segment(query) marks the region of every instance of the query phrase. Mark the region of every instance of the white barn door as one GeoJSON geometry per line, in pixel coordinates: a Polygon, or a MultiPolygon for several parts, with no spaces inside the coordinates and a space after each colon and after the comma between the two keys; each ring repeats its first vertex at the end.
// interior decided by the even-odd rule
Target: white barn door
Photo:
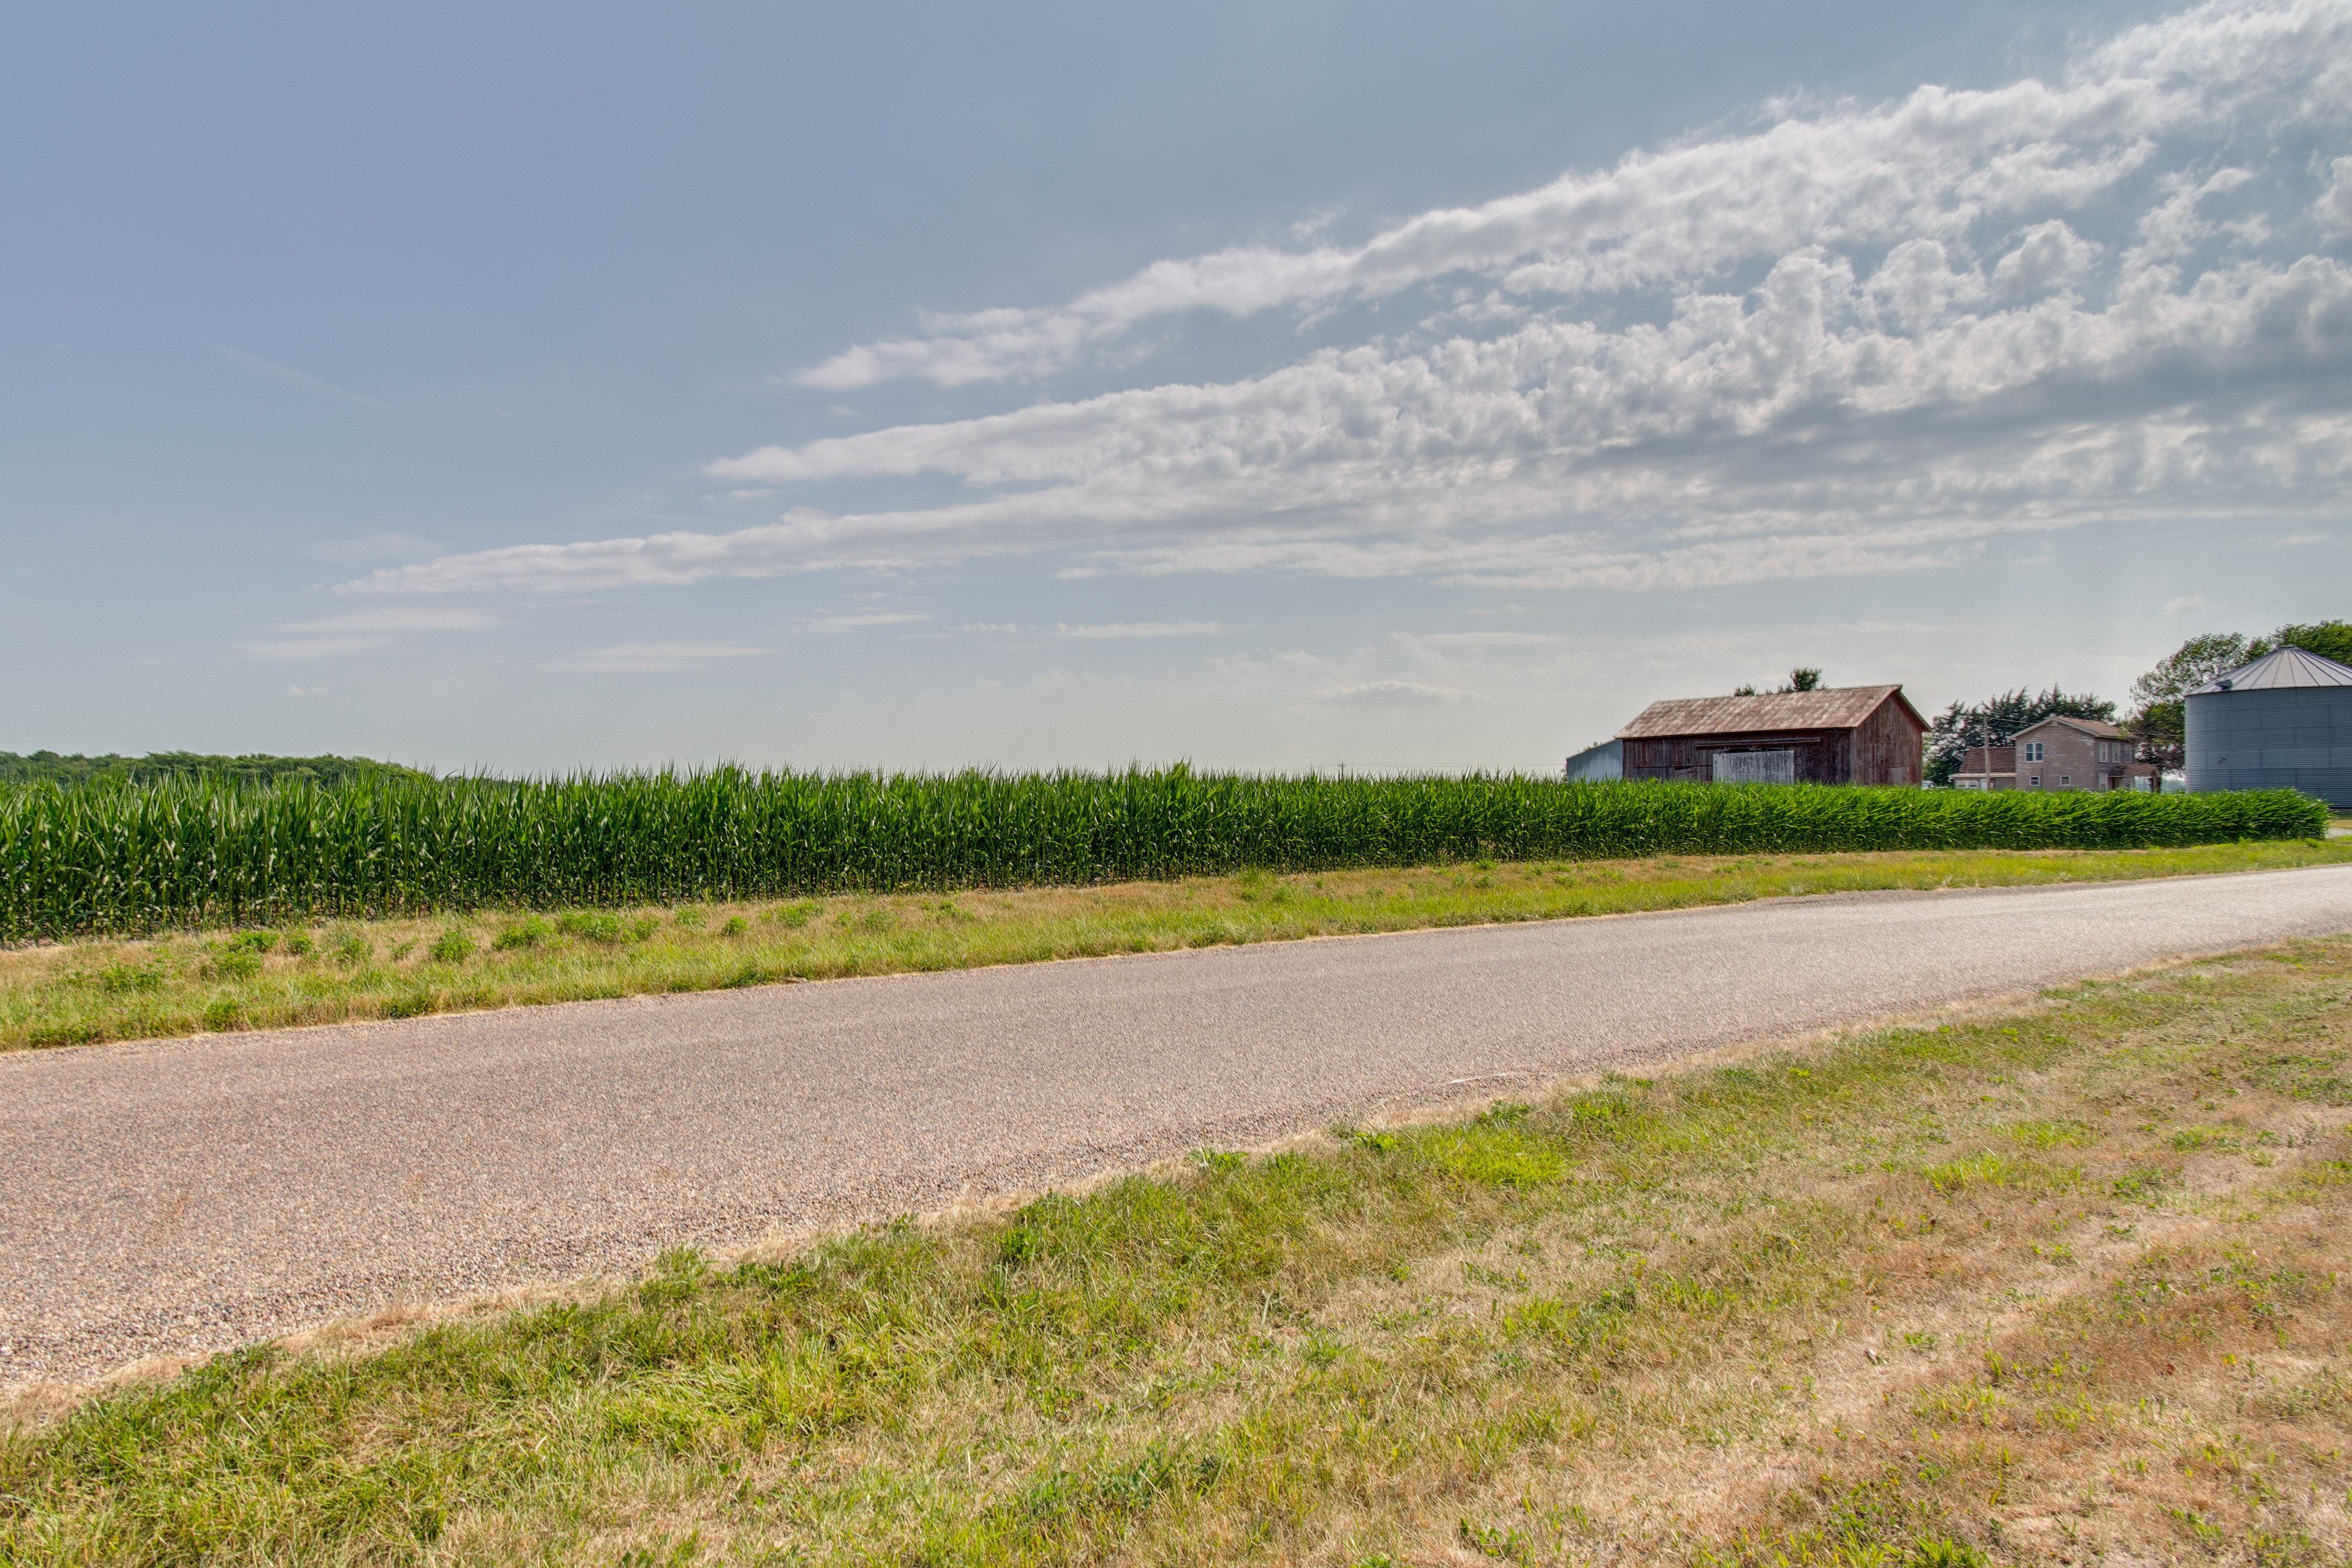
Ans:
{"type": "Polygon", "coordinates": [[[1750,783],[1791,784],[1795,783],[1795,753],[1793,749],[1747,752],[1717,752],[1713,756],[1713,780],[1717,783],[1750,783]]]}

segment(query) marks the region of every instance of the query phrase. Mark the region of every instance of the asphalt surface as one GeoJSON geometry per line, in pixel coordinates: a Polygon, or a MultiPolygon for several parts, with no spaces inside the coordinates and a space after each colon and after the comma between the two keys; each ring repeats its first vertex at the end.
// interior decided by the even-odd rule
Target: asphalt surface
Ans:
{"type": "Polygon", "coordinates": [[[86,1375],[148,1353],[222,1348],[406,1298],[462,1294],[638,1265],[670,1244],[741,1245],[768,1233],[937,1208],[966,1195],[1040,1188],[1200,1147],[1245,1145],[1392,1106],[1529,1087],[1549,1077],[1654,1066],[1695,1052],[2279,939],[2352,931],[2352,867],[2056,889],[1848,895],[1642,915],[1328,940],[14,1054],[0,1068],[0,1382],[86,1375]]]}

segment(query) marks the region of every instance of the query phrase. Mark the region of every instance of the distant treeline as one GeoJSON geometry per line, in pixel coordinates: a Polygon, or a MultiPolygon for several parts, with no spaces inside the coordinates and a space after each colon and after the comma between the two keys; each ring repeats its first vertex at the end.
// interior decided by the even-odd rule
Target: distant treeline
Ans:
{"type": "Polygon", "coordinates": [[[433,775],[420,770],[363,758],[333,756],[286,757],[267,754],[210,755],[184,752],[152,752],[142,756],[62,754],[46,750],[24,755],[0,751],[0,784],[52,784],[68,786],[106,782],[147,785],[173,780],[216,780],[259,786],[300,782],[329,787],[376,779],[427,780],[433,775]]]}
{"type": "Polygon", "coordinates": [[[1475,860],[1936,848],[2165,846],[2323,835],[2326,808],[2289,790],[2168,796],[2127,792],[1977,792],[1761,785],[1573,784],[1509,775],[1343,779],[1201,773],[1181,767],[1109,773],[995,774],[626,773],[520,783],[467,779],[263,788],[204,778],[130,789],[26,787],[0,791],[0,941],[208,924],[244,924],[495,906],[538,908],[1161,879],[1255,868],[1302,870],[1475,860]]]}

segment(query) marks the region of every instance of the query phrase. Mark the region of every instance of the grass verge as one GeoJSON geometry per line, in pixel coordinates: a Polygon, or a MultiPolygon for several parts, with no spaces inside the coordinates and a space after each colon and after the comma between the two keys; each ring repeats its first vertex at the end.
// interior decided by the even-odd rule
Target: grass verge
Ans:
{"type": "Polygon", "coordinates": [[[2352,844],[2288,841],[2140,850],[1916,852],[1459,865],[1277,876],[1259,874],[1104,886],[898,897],[868,897],[294,926],[138,942],[96,941],[0,952],[0,1049],[324,1023],[512,1005],[1319,936],[1616,913],[1853,890],[2028,885],[2241,871],[2352,862],[2352,844]]]}
{"type": "Polygon", "coordinates": [[[2296,1564],[2342,1562],[2352,1542],[2352,1295],[2341,1276],[2352,1231],[2352,937],[2051,992],[2031,1008],[1839,1039],[1654,1081],[1625,1079],[1449,1123],[1356,1128],[1266,1158],[1206,1150],[1187,1167],[1044,1199],[997,1221],[877,1226],[795,1255],[719,1265],[688,1252],[609,1297],[426,1328],[385,1350],[299,1358],[258,1346],[156,1387],[126,1388],[0,1441],[0,1559],[48,1563],[284,1561],[996,1564],[1096,1561],[1198,1563],[1680,1563],[1885,1565],[2130,1560],[2296,1564]]]}

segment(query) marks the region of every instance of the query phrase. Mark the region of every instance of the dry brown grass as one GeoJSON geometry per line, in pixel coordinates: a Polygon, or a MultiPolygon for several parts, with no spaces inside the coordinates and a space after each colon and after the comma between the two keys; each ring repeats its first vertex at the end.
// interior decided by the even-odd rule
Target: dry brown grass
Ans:
{"type": "MultiPolygon", "coordinates": [[[[1942,1538],[2016,1563],[2342,1563],[2352,1542],[2345,1444],[2352,1427],[2351,1303],[2337,1287],[2352,1233],[2338,1193],[2315,1204],[2295,1194],[2255,1218],[2221,1226],[2198,1215],[2150,1222],[2127,1242],[2101,1241],[2102,1214],[2048,1217],[2008,1202],[1962,1204],[1946,1225],[1993,1227],[1948,1246],[1891,1248],[1864,1289],[1864,1317],[1829,1331],[1798,1384],[1774,1383],[1759,1428],[1717,1444],[1664,1431],[1629,1456],[1598,1447],[1565,1464],[1539,1456],[1460,1500],[1461,1514],[1495,1538],[1525,1542],[1524,1560],[1617,1563],[1874,1562],[1869,1548],[1942,1538]],[[2032,1246],[2076,1247],[2076,1261],[2053,1268],[2030,1255],[2032,1246]],[[2005,1224],[2048,1238],[2022,1248],[2000,1240],[2005,1224]]],[[[1443,1542],[1445,1510],[1424,1510],[1417,1561],[1476,1561],[1489,1554],[1443,1542]]],[[[1637,1373],[1624,1389],[1661,1411],[1693,1392],[1686,1381],[1637,1373]]],[[[2339,1164],[2352,1146],[2339,1132],[2303,1157],[2339,1164]]]]}
{"type": "Polygon", "coordinates": [[[1822,1263],[1852,1273],[1853,1314],[1794,1325],[1798,1355],[1758,1354],[1746,1426],[1692,1433],[1693,1414],[1737,1405],[1742,1348],[1727,1343],[1706,1373],[1677,1353],[1633,1368],[1618,1392],[1653,1414],[1633,1441],[1539,1453],[1422,1517],[1401,1562],[1895,1563],[1902,1542],[1947,1542],[1996,1562],[2340,1563],[2352,1554],[2352,1148],[2337,1071],[2352,1049],[2341,946],[2316,986],[2278,976],[2272,958],[2197,965],[2179,984],[2237,990],[2242,1004],[2128,1039],[2126,1049],[2018,1083],[2012,1110],[2032,1110],[2021,1148],[2083,1142],[2079,1180],[2027,1163],[1969,1181],[1959,1159],[1942,1185],[1907,1171],[1774,1184],[1774,1207],[1810,1202],[1848,1220],[1868,1216],[1822,1263]]]}

